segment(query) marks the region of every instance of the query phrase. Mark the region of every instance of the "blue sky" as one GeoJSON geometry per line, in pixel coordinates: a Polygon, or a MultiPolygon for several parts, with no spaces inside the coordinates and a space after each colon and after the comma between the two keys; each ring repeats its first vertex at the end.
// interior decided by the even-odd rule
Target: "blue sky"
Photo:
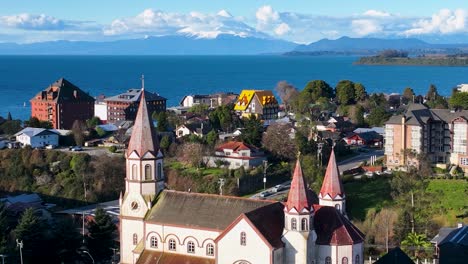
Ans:
{"type": "Polygon", "coordinates": [[[313,0],[236,0],[232,1],[206,0],[177,1],[173,0],[82,0],[78,1],[40,0],[0,0],[0,42],[30,42],[61,39],[76,40],[106,40],[143,37],[151,35],[179,34],[183,33],[201,37],[214,37],[218,34],[229,33],[245,36],[267,36],[303,43],[314,41],[323,38],[334,38],[345,36],[361,37],[365,36],[388,37],[432,36],[441,38],[457,34],[465,35],[468,31],[468,1],[452,0],[428,0],[424,1],[408,0],[329,0],[325,1],[313,0]],[[220,15],[216,16],[220,10],[224,10],[220,15]]]}

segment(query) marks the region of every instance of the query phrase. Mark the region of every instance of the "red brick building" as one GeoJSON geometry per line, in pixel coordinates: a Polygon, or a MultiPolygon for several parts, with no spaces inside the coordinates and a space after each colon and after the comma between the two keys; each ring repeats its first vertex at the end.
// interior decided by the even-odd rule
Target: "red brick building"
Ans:
{"type": "MultiPolygon", "coordinates": [[[[107,105],[107,119],[109,123],[114,123],[118,121],[125,120],[131,121],[135,120],[137,111],[141,97],[142,89],[129,89],[127,92],[114,96],[104,99],[107,105]]],[[[150,92],[145,89],[144,88],[144,92],[148,110],[151,116],[155,112],[161,112],[166,110],[166,98],[159,96],[159,94],[150,92]]]]}
{"type": "Polygon", "coordinates": [[[71,129],[75,120],[86,120],[92,118],[94,115],[94,98],[89,95],[68,81],[63,78],[61,78],[45,89],[39,92],[35,97],[30,100],[31,104],[31,117],[37,117],[39,120],[51,122],[54,129],[71,129]]]}

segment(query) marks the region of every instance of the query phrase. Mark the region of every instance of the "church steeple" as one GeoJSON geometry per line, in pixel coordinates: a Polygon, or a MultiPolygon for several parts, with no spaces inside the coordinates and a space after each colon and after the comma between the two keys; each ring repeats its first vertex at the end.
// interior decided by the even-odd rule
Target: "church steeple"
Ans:
{"type": "Polygon", "coordinates": [[[319,195],[319,204],[327,206],[333,206],[337,208],[341,212],[345,215],[345,194],[343,186],[341,181],[338,167],[336,161],[334,150],[332,149],[329,160],[323,183],[319,195]]]}
{"type": "Polygon", "coordinates": [[[157,137],[155,131],[152,120],[148,111],[147,105],[145,97],[145,92],[144,88],[141,88],[140,102],[137,114],[132,131],[131,138],[128,146],[127,153],[128,158],[134,151],[139,157],[143,157],[147,152],[151,152],[152,155],[157,156],[159,149],[159,142],[157,137]]]}
{"type": "Polygon", "coordinates": [[[298,158],[296,162],[295,169],[293,175],[293,180],[292,178],[291,186],[286,205],[287,211],[289,211],[294,208],[298,213],[302,212],[305,208],[308,213],[311,209],[312,202],[309,196],[306,182],[304,180],[303,174],[299,158],[298,158]]]}

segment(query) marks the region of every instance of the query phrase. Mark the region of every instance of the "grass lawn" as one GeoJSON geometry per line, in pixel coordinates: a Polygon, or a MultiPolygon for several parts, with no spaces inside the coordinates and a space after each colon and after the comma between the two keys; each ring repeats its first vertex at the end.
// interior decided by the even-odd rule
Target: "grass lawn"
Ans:
{"type": "Polygon", "coordinates": [[[351,219],[364,220],[368,210],[372,208],[379,209],[387,206],[391,206],[393,203],[390,193],[390,189],[389,178],[382,178],[384,177],[365,181],[356,181],[344,184],[347,204],[346,205],[351,219]]]}
{"type": "Polygon", "coordinates": [[[443,223],[447,225],[454,225],[461,220],[457,219],[456,216],[462,214],[465,209],[463,208],[468,207],[468,182],[465,180],[457,180],[439,179],[431,180],[427,188],[427,192],[432,196],[439,198],[437,202],[432,204],[432,208],[436,210],[443,209],[447,211],[435,217],[443,223]]]}

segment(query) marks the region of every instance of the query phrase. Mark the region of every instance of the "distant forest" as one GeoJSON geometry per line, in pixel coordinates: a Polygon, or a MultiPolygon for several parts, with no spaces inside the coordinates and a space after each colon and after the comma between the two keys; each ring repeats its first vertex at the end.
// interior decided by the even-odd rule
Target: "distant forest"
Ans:
{"type": "Polygon", "coordinates": [[[353,64],[362,65],[414,65],[437,66],[468,66],[468,54],[438,55],[422,55],[415,57],[409,57],[408,52],[404,51],[394,50],[385,50],[374,56],[369,56],[358,58],[360,59],[353,64]]]}

